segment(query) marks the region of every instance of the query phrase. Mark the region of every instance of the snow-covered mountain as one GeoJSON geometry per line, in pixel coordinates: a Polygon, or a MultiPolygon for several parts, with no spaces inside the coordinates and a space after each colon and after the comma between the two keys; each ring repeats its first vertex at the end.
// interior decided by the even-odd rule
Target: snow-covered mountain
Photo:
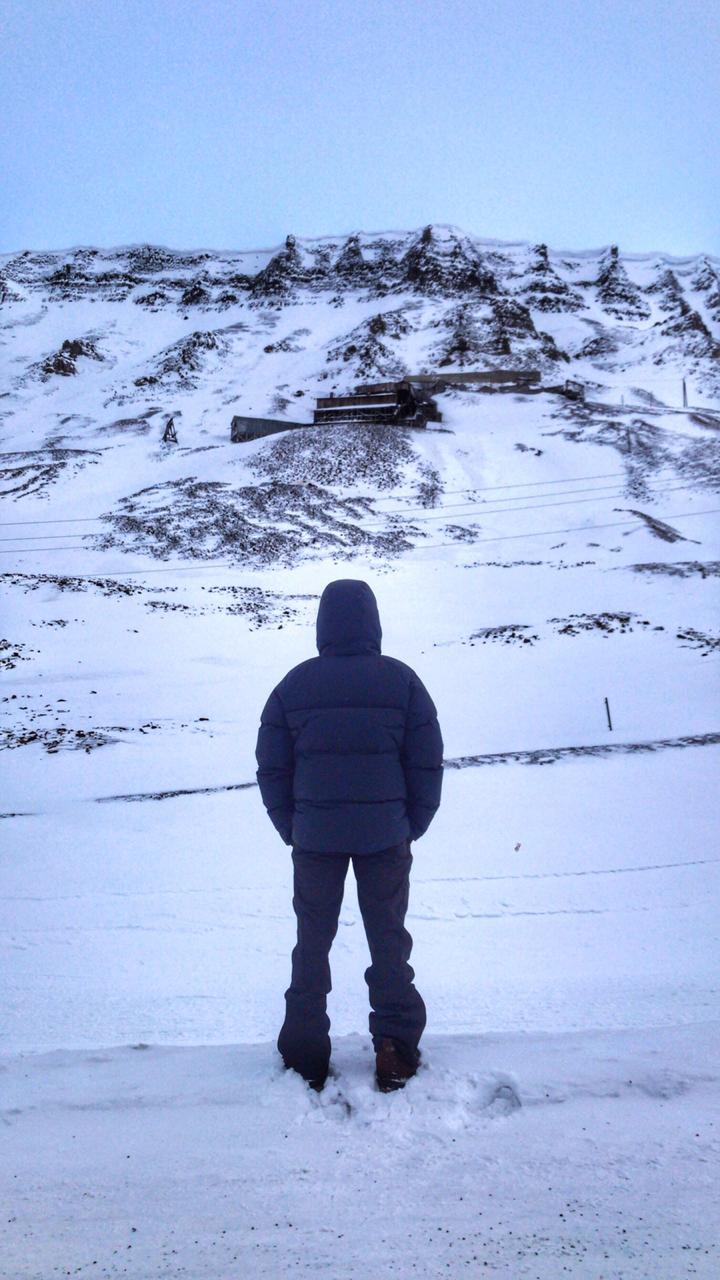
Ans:
{"type": "MultiPolygon", "coordinates": [[[[301,401],[306,412],[313,394],[347,390],[356,380],[471,367],[537,367],[547,376],[574,375],[608,389],[634,382],[666,403],[676,403],[683,376],[704,396],[720,393],[720,260],[708,256],[678,260],[662,254],[621,255],[617,247],[575,254],[550,251],[547,246],[486,242],[451,227],[427,227],[420,232],[299,240],[290,235],[280,250],[253,253],[175,252],[148,245],[109,251],[85,248],[63,253],[21,253],[0,259],[0,300],[5,344],[12,333],[9,404],[21,404],[41,387],[51,399],[58,379],[74,375],[92,383],[106,426],[116,405],[134,404],[144,415],[158,402],[190,407],[189,393],[199,385],[242,411],[277,412],[277,397],[301,401]]],[[[220,405],[205,406],[201,424],[217,429],[220,405]]]]}
{"type": "MultiPolygon", "coordinates": [[[[11,495],[44,491],[50,477],[96,466],[108,450],[142,440],[155,444],[167,414],[175,413],[182,448],[225,443],[235,412],[310,423],[315,395],[347,391],[360,381],[472,369],[538,369],[546,386],[580,378],[595,409],[555,408],[560,419],[646,464],[668,461],[668,443],[658,435],[658,409],[712,406],[720,397],[720,261],[712,258],[674,259],[662,254],[621,256],[616,247],[573,255],[533,246],[484,241],[450,227],[426,227],[423,231],[302,241],[290,236],[278,251],[245,253],[177,252],[154,247],[8,255],[0,264],[0,347],[4,370],[0,423],[4,452],[18,454],[14,469],[7,457],[3,485],[11,495]]],[[[349,483],[366,449],[340,430],[330,455],[315,433],[275,448],[255,459],[257,472],[270,481],[349,483]]],[[[283,501],[302,505],[307,494],[265,495],[256,480],[233,505],[246,535],[251,512],[275,522],[283,501]]],[[[184,487],[141,499],[155,528],[154,510],[179,505],[185,527],[190,507],[209,510],[208,491],[184,487]]],[[[387,434],[376,433],[365,476],[387,488],[401,474],[389,464],[387,434]]],[[[117,485],[108,517],[138,532],[138,502],[117,485]]],[[[702,471],[710,465],[698,440],[689,446],[693,465],[702,471]]],[[[187,470],[180,479],[221,484],[225,468],[210,477],[187,470]]],[[[227,504],[217,488],[213,493],[220,523],[226,528],[227,504]]],[[[235,549],[249,555],[247,539],[236,528],[235,549]]],[[[316,523],[321,494],[307,517],[316,523]]],[[[408,450],[397,436],[389,451],[408,450]]],[[[147,545],[162,553],[163,538],[147,545]]],[[[208,549],[192,535],[199,555],[208,549]]]]}
{"type": "Polygon", "coordinates": [[[718,923],[717,795],[720,530],[720,261],[485,242],[449,227],[301,241],[264,253],[182,253],[152,247],[9,255],[0,264],[2,591],[0,743],[3,774],[0,951],[6,994],[0,1072],[8,1088],[0,1192],[8,1209],[7,1274],[34,1280],[60,1272],[197,1277],[308,1275],[485,1273],[556,1280],[559,1274],[715,1278],[718,1266],[716,1222],[718,923]],[[312,654],[317,597],[332,577],[367,579],[378,596],[386,650],[415,666],[437,703],[445,741],[444,804],[415,852],[410,919],[417,981],[430,1011],[423,1069],[400,1098],[373,1093],[366,1031],[365,942],[350,884],[333,955],[332,1014],[338,1076],[319,1099],[277,1069],[274,1046],[293,937],[290,858],[259,806],[253,756],[259,709],[287,668],[312,654]],[[456,387],[438,396],[443,420],[426,428],[320,425],[233,445],[229,422],[237,412],[311,424],[314,396],[409,372],[537,368],[544,391],[498,393],[456,387]],[[553,391],[569,377],[586,384],[584,405],[553,391]],[[179,443],[161,441],[172,412],[179,443]],[[368,1213],[384,1225],[368,1242],[368,1213]]]}

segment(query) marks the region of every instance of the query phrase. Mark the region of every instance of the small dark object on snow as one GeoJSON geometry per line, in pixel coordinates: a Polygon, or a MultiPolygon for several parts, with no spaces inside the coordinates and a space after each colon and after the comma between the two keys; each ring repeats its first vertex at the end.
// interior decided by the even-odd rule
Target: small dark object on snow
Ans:
{"type": "Polygon", "coordinates": [[[168,420],[163,434],[162,441],[164,443],[178,443],[178,439],[173,415],[168,420]]]}
{"type": "Polygon", "coordinates": [[[381,1042],[376,1054],[376,1077],[379,1090],[385,1093],[394,1091],[404,1088],[408,1080],[416,1074],[418,1062],[412,1063],[402,1056],[393,1040],[385,1037],[381,1042]]]}

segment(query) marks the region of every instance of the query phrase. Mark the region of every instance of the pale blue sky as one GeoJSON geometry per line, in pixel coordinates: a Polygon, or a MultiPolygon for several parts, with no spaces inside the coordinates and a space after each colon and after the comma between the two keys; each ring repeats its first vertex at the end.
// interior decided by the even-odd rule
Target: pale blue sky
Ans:
{"type": "Polygon", "coordinates": [[[180,247],[248,248],[274,245],[290,232],[303,236],[453,223],[487,238],[544,240],[556,248],[593,248],[616,240],[626,251],[720,252],[719,178],[720,2],[711,0],[304,0],[0,0],[3,51],[0,60],[0,251],[148,241],[180,247]]]}

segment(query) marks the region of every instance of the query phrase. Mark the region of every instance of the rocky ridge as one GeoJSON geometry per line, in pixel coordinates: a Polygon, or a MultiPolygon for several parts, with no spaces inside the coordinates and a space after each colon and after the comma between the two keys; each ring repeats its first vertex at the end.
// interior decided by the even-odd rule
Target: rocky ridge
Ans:
{"type": "MultiPolygon", "coordinates": [[[[290,234],[277,252],[181,252],[150,245],[108,250],[81,248],[68,252],[19,253],[0,259],[0,306],[5,326],[31,322],[24,314],[39,304],[52,311],[85,301],[124,304],[193,324],[192,332],[161,348],[130,378],[130,396],[159,384],[196,385],[211,351],[215,362],[234,357],[242,329],[267,332],[282,325],[287,308],[327,305],[337,309],[337,326],[318,358],[315,378],[345,390],[357,380],[383,379],[438,367],[461,370],[479,363],[484,367],[534,367],[587,377],[587,362],[602,371],[635,363],[684,371],[710,392],[720,391],[720,263],[713,258],[673,259],[660,255],[622,255],[617,245],[594,253],[557,253],[543,243],[531,246],[484,241],[452,227],[428,226],[419,231],[302,240],[290,234]],[[367,312],[359,324],[342,324],[349,299],[367,312]]],[[[107,358],[95,330],[68,332],[60,347],[43,351],[33,364],[41,379],[79,374],[89,362],[107,358]]],[[[291,333],[263,345],[264,355],[298,352],[307,345],[298,339],[313,332],[310,316],[291,333]]]]}

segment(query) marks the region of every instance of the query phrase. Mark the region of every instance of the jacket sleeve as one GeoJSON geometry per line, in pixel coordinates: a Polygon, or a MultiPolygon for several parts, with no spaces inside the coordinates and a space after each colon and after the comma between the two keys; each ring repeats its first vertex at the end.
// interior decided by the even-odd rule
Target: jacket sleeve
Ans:
{"type": "Polygon", "coordinates": [[[411,830],[411,839],[416,840],[424,834],[440,804],[443,770],[443,743],[435,706],[430,696],[419,678],[413,672],[401,757],[406,783],[408,816],[411,830]]]}
{"type": "Polygon", "coordinates": [[[281,700],[276,688],[270,696],[263,710],[256,748],[257,778],[263,802],[271,820],[286,844],[292,844],[294,752],[293,741],[281,700]]]}

